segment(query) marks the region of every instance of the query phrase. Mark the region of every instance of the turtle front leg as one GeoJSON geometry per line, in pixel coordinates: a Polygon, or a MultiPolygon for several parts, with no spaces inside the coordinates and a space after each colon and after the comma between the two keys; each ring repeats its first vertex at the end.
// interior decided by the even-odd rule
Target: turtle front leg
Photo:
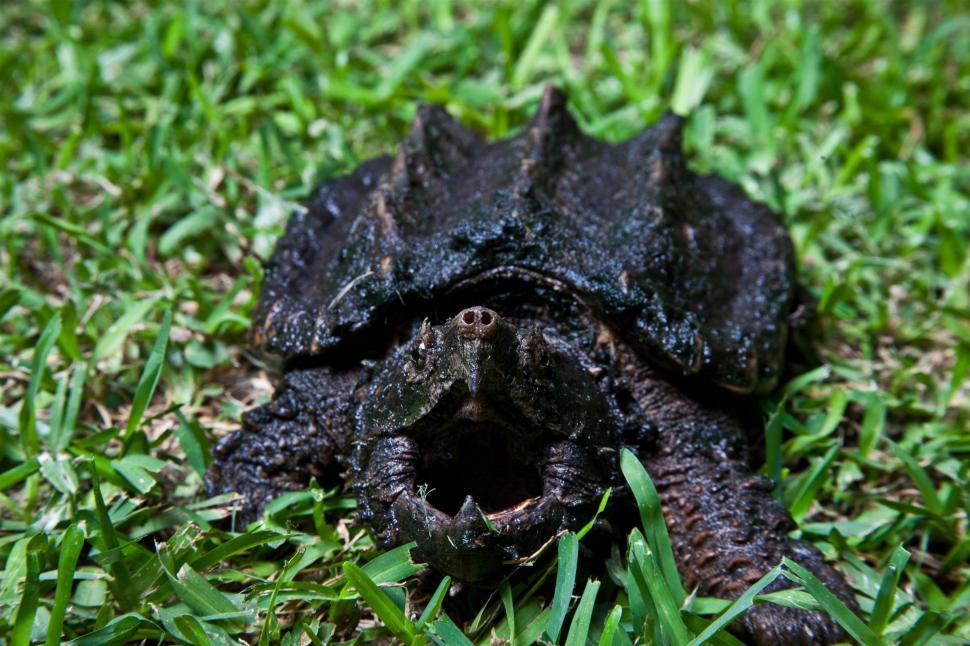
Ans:
{"type": "MultiPolygon", "coordinates": [[[[851,607],[855,607],[851,590],[840,574],[823,560],[822,554],[812,545],[791,538],[786,534],[796,527],[788,511],[771,496],[772,481],[751,473],[744,464],[736,461],[717,462],[703,455],[668,454],[647,459],[644,463],[658,490],[664,510],[665,519],[681,573],[689,590],[697,587],[702,595],[734,599],[786,556],[806,567],[851,607]]],[[[849,638],[837,623],[822,612],[793,609],[769,603],[758,603],[737,620],[731,630],[756,644],[827,644],[845,641],[849,638]]],[[[790,587],[788,580],[779,578],[765,590],[772,591],[790,587]]]]}
{"type": "MultiPolygon", "coordinates": [[[[795,526],[790,514],[772,495],[772,481],[752,473],[748,465],[748,434],[743,430],[757,423],[754,417],[745,414],[745,401],[721,395],[715,390],[674,382],[652,370],[629,362],[627,376],[631,392],[641,411],[657,428],[655,439],[643,443],[638,454],[658,490],[679,569],[688,589],[697,589],[701,595],[735,599],[786,556],[807,568],[852,609],[856,608],[852,591],[840,573],[824,561],[820,552],[808,543],[787,536],[795,526]]],[[[756,644],[827,644],[849,639],[836,622],[822,612],[793,609],[770,603],[758,603],[735,621],[730,630],[756,644]]],[[[782,576],[767,587],[766,592],[792,587],[782,576]]]]}
{"type": "Polygon", "coordinates": [[[214,460],[205,476],[209,494],[236,492],[243,497],[239,516],[245,523],[254,520],[269,501],[283,493],[304,488],[312,477],[322,478],[336,466],[336,459],[345,453],[352,428],[350,394],[357,376],[350,373],[333,374],[329,369],[318,368],[288,372],[278,387],[272,401],[244,414],[241,429],[222,438],[214,448],[214,460]]]}

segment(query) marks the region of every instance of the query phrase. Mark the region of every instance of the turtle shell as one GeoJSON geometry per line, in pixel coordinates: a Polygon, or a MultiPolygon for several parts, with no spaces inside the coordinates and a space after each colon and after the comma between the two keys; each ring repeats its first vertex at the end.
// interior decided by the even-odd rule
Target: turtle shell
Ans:
{"type": "Polygon", "coordinates": [[[397,155],[364,162],[354,173],[323,184],[304,211],[294,214],[267,267],[254,321],[254,342],[264,349],[288,358],[319,356],[338,351],[365,357],[386,351],[391,328],[424,316],[465,287],[491,280],[511,279],[540,283],[572,295],[648,358],[686,376],[701,376],[734,391],[748,392],[772,386],[779,370],[794,296],[793,247],[781,217],[720,177],[693,173],[684,164],[681,147],[682,118],[669,114],[639,136],[612,146],[583,134],[567,110],[563,94],[551,89],[544,94],[536,116],[519,135],[490,144],[464,128],[439,107],[421,107],[397,155]]]}

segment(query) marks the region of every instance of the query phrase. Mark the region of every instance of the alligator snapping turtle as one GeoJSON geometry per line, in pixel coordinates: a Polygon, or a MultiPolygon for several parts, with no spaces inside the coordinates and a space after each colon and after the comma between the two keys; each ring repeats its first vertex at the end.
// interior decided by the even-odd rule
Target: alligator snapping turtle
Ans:
{"type": "MultiPolygon", "coordinates": [[[[261,349],[284,356],[286,368],[272,402],[244,415],[242,430],[220,440],[208,478],[212,492],[239,491],[250,519],[271,498],[342,467],[358,498],[358,517],[386,547],[417,540],[417,557],[462,581],[481,581],[506,562],[530,555],[562,530],[586,523],[607,487],[623,487],[617,459],[623,446],[635,451],[657,486],[684,583],[705,595],[733,598],[786,555],[810,569],[851,607],[852,590],[813,546],[786,536],[795,523],[771,494],[772,483],[749,470],[750,397],[776,382],[794,302],[793,248],[780,217],[719,177],[698,175],[685,168],[681,152],[682,119],[669,114],[639,137],[612,146],[584,135],[567,112],[563,95],[552,89],[544,94],[538,113],[519,136],[487,144],[436,107],[421,107],[397,156],[372,159],[349,175],[326,182],[292,219],[267,266],[252,337],[261,349]]],[[[842,629],[821,613],[760,603],[734,624],[736,633],[757,643],[820,643],[844,640],[842,629]]]]}

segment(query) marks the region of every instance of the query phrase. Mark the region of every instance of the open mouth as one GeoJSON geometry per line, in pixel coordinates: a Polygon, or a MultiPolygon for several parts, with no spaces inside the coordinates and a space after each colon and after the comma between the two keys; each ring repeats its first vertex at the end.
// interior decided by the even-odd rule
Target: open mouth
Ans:
{"type": "Polygon", "coordinates": [[[416,482],[424,493],[427,502],[446,515],[453,516],[458,513],[469,495],[482,511],[490,515],[514,508],[531,499],[542,495],[542,485],[540,456],[536,448],[514,438],[512,430],[492,422],[464,422],[460,420],[443,429],[433,437],[427,436],[419,443],[421,459],[417,469],[416,482]]]}
{"type": "Polygon", "coordinates": [[[373,527],[379,543],[390,545],[414,540],[422,558],[466,581],[480,580],[504,562],[533,558],[563,528],[576,526],[601,496],[610,478],[611,440],[621,421],[581,357],[551,332],[512,323],[486,307],[476,306],[464,309],[440,327],[425,321],[406,348],[392,356],[375,377],[357,413],[358,435],[351,463],[358,472],[358,516],[373,527]]]}
{"type": "Polygon", "coordinates": [[[414,436],[418,444],[418,461],[415,467],[415,492],[431,507],[449,517],[457,516],[470,495],[479,510],[491,519],[522,509],[543,495],[543,476],[545,440],[544,433],[521,421],[510,420],[473,398],[468,398],[450,419],[416,431],[414,436]]]}

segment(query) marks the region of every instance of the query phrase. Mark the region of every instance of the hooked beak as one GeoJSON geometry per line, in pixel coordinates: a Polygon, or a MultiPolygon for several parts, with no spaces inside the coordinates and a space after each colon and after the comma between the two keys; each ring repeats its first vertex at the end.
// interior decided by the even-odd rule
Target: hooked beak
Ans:
{"type": "Polygon", "coordinates": [[[459,354],[461,364],[460,368],[469,392],[472,397],[478,396],[483,386],[483,382],[499,376],[500,369],[495,355],[503,351],[503,345],[496,342],[500,336],[500,329],[506,325],[495,311],[484,307],[472,307],[461,311],[453,320],[453,325],[457,333],[461,347],[459,354]]]}

